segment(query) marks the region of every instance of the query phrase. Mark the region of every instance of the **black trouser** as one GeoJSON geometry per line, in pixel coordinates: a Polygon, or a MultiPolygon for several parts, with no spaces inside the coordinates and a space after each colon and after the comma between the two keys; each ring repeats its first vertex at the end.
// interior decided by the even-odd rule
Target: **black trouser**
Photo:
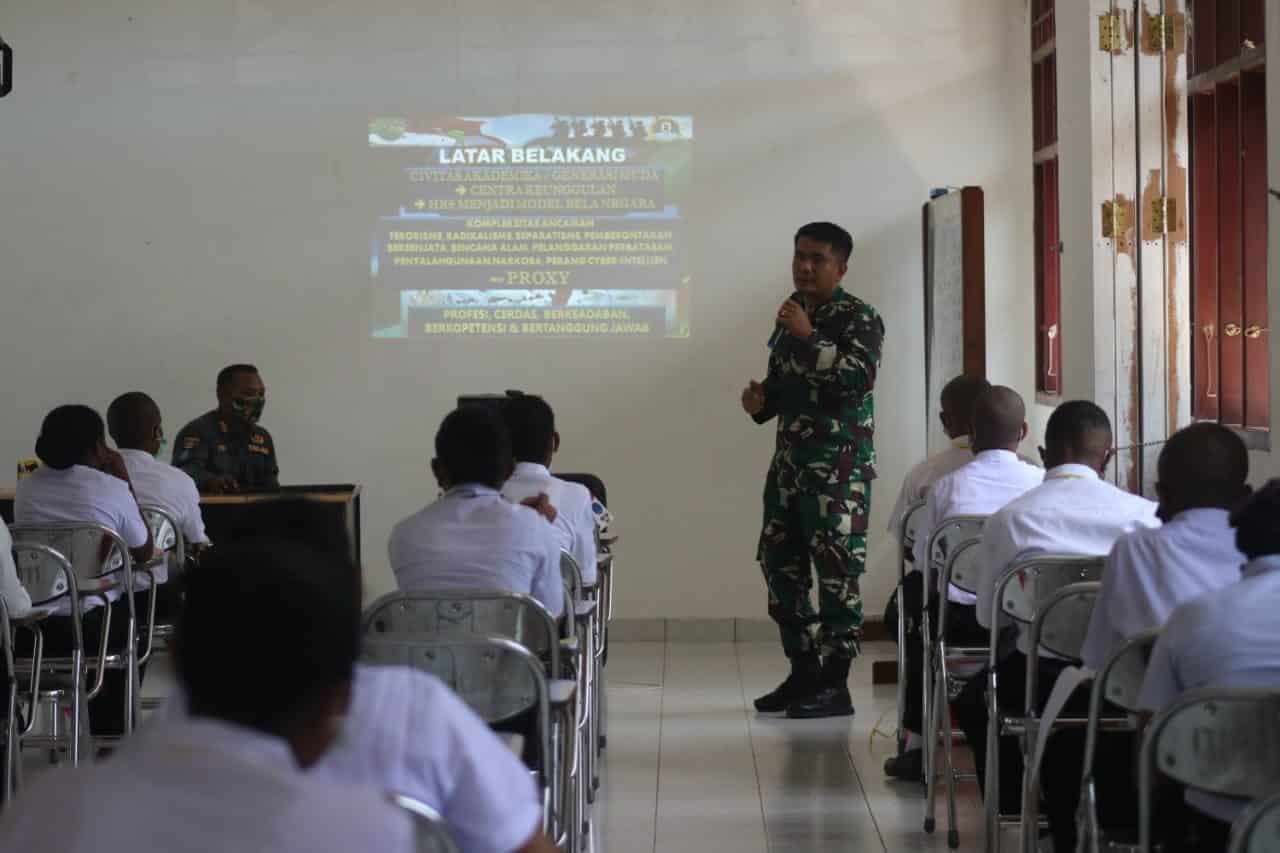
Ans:
{"type": "MultiPolygon", "coordinates": [[[[95,736],[120,736],[125,727],[125,700],[128,672],[122,669],[109,669],[104,672],[102,688],[89,703],[89,732],[95,736]]],[[[70,615],[53,615],[37,623],[44,638],[43,653],[45,657],[65,657],[71,654],[74,643],[72,619],[70,615]]],[[[106,608],[99,606],[82,614],[82,633],[85,661],[96,660],[106,608]]],[[[110,629],[108,637],[108,653],[115,653],[124,647],[128,621],[127,606],[123,599],[113,603],[110,629]]],[[[151,590],[135,594],[138,634],[142,635],[151,590]]],[[[20,629],[17,633],[16,654],[28,658],[32,653],[31,632],[20,629]]],[[[139,666],[139,684],[146,668],[139,666]]],[[[157,605],[165,599],[163,591],[157,605]]],[[[86,691],[92,685],[85,683],[86,691]]]]}
{"type": "MultiPolygon", "coordinates": [[[[904,728],[919,735],[924,732],[923,684],[925,676],[925,657],[921,642],[921,630],[917,629],[906,636],[905,663],[905,706],[903,712],[904,728]]],[[[962,647],[986,647],[989,643],[989,632],[976,621],[976,606],[968,606],[951,602],[948,606],[948,621],[947,640],[950,645],[962,647]]],[[[923,575],[919,572],[912,572],[904,579],[901,605],[908,625],[922,626],[921,612],[923,605],[923,575]]],[[[937,602],[932,601],[929,608],[931,632],[935,638],[939,621],[937,602]]]]}
{"type": "MultiPolygon", "coordinates": [[[[980,785],[985,792],[987,733],[988,717],[985,693],[989,670],[985,669],[965,685],[954,706],[959,723],[973,752],[980,785]]],[[[1000,793],[999,800],[1001,814],[1019,814],[1021,807],[1021,788],[1023,764],[1018,737],[1006,736],[1001,739],[999,754],[1000,793]]],[[[997,691],[998,707],[1010,715],[1021,715],[1024,709],[1027,684],[1026,674],[1027,660],[1023,653],[1015,651],[998,664],[996,672],[998,677],[997,691]]],[[[1069,664],[1065,661],[1041,657],[1039,663],[1036,707],[1043,707],[1061,671],[1069,664]]],[[[1076,691],[1066,705],[1063,713],[1082,717],[1088,711],[1088,692],[1076,691]]]]}

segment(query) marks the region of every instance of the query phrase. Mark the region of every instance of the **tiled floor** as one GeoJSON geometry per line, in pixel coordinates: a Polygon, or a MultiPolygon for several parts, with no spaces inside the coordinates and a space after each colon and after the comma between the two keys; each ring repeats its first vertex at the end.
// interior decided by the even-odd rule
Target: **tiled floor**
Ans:
{"type": "MultiPolygon", "coordinates": [[[[595,849],[609,853],[738,851],[749,853],[946,850],[945,824],[934,837],[923,833],[924,796],[920,785],[887,782],[882,773],[883,760],[895,749],[891,738],[871,735],[872,727],[894,731],[895,687],[870,685],[871,660],[894,656],[892,644],[871,644],[850,677],[856,717],[806,722],[756,714],[750,700],[774,687],[786,671],[776,643],[630,643],[611,646],[608,670],[609,740],[594,833],[595,849]]],[[[962,850],[980,849],[976,787],[961,785],[960,813],[962,850]]]]}

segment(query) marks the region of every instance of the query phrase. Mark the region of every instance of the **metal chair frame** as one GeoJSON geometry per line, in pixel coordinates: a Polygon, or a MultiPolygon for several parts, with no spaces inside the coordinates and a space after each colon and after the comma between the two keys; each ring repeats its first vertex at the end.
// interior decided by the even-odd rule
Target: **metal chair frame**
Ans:
{"type": "Polygon", "coordinates": [[[955,771],[953,753],[954,735],[950,710],[950,684],[953,677],[949,665],[959,663],[982,663],[987,653],[986,647],[949,647],[946,640],[950,603],[947,592],[953,583],[966,592],[974,592],[955,581],[953,570],[960,558],[980,546],[981,540],[979,536],[965,539],[950,549],[935,590],[939,598],[939,626],[927,662],[925,678],[933,682],[934,701],[926,705],[925,766],[930,769],[926,776],[926,814],[924,830],[931,834],[936,826],[936,804],[938,773],[935,754],[940,733],[942,739],[945,765],[941,773],[947,785],[948,819],[948,847],[955,850],[959,844],[958,824],[956,814],[956,782],[977,780],[976,773],[955,771]]]}
{"type": "MultiPolygon", "coordinates": [[[[1021,820],[1021,837],[1024,853],[1037,853],[1039,814],[1039,775],[1031,763],[1042,724],[1037,701],[1039,682],[1038,653],[1027,657],[1026,689],[1022,722],[1024,763],[1021,820]]],[[[1057,610],[1073,603],[1086,603],[1091,614],[1101,587],[1099,581],[1072,583],[1058,590],[1037,608],[1030,634],[1031,648],[1038,651],[1042,647],[1056,655],[1078,661],[1086,636],[1089,619],[1073,621],[1073,631],[1069,636],[1052,638],[1052,645],[1045,636],[1047,623],[1057,610]]],[[[1087,725],[1087,720],[1060,718],[1052,723],[1051,730],[1065,728],[1072,725],[1087,725]]]]}
{"type": "Polygon", "coordinates": [[[30,668],[17,664],[18,672],[30,672],[33,686],[31,717],[20,740],[22,746],[46,747],[57,750],[68,749],[75,767],[79,762],[80,737],[83,729],[80,704],[99,695],[108,669],[125,671],[124,726],[123,735],[91,737],[95,746],[116,745],[132,734],[138,712],[139,678],[137,644],[137,616],[134,594],[134,565],[127,545],[118,533],[105,525],[93,523],[49,523],[11,526],[15,553],[38,553],[46,560],[53,560],[62,574],[75,579],[75,586],[68,585],[65,595],[69,596],[73,630],[73,652],[70,657],[44,658],[42,640],[40,660],[33,660],[30,668]],[[49,545],[47,540],[74,542],[76,535],[94,535],[99,542],[109,542],[105,565],[118,558],[118,567],[86,577],[79,577],[73,556],[49,545]],[[88,663],[84,657],[83,610],[82,601],[95,597],[103,602],[104,612],[98,654],[94,663],[88,663]],[[117,589],[125,606],[126,632],[122,648],[113,651],[109,647],[110,628],[116,607],[107,594],[117,589]],[[37,737],[29,736],[36,717],[36,706],[42,702],[50,707],[51,730],[49,735],[37,737]],[[59,704],[70,691],[72,731],[66,736],[57,734],[59,704]],[[71,687],[39,691],[38,674],[70,674],[71,687]],[[95,671],[92,687],[84,691],[86,668],[95,671]]]}
{"type": "Polygon", "coordinates": [[[1152,719],[1144,731],[1139,762],[1139,852],[1148,853],[1152,850],[1152,810],[1157,771],[1183,784],[1217,794],[1257,800],[1280,791],[1280,687],[1274,688],[1200,688],[1183,693],[1152,719]],[[1252,764],[1263,773],[1235,779],[1207,778],[1203,770],[1186,761],[1168,741],[1187,734],[1188,726],[1196,743],[1215,756],[1211,773],[1236,764],[1231,759],[1248,755],[1252,764]],[[1252,731],[1264,738],[1263,742],[1215,737],[1215,728],[1194,724],[1210,720],[1223,729],[1252,731]]]}
{"type": "MultiPolygon", "coordinates": [[[[987,745],[984,759],[986,780],[984,795],[985,850],[989,853],[999,853],[1001,816],[999,812],[1000,786],[999,759],[999,740],[1002,735],[1024,736],[1024,718],[1004,716],[999,706],[997,669],[1000,659],[1002,624],[1006,617],[1024,625],[1032,624],[1039,609],[1058,591],[1072,583],[1095,581],[1101,577],[1103,558],[1077,555],[1038,554],[1017,560],[997,581],[992,599],[989,625],[991,633],[988,651],[986,696],[988,716],[987,745]],[[1028,580],[1037,581],[1034,599],[1005,597],[1013,581],[1024,582],[1028,580]],[[1045,589],[1038,589],[1041,578],[1051,581],[1045,589]],[[1057,572],[1062,576],[1048,577],[1050,572],[1057,572]]],[[[1029,667],[1038,662],[1038,647],[1032,646],[1028,659],[1029,667]]]]}
{"type": "Polygon", "coordinates": [[[1280,836],[1280,791],[1275,794],[1255,802],[1242,813],[1232,825],[1228,853],[1275,853],[1280,836]]]}
{"type": "Polygon", "coordinates": [[[914,546],[916,532],[911,524],[926,503],[924,499],[911,502],[905,509],[898,528],[898,538],[900,545],[898,557],[898,576],[896,597],[897,603],[897,702],[898,716],[897,739],[897,753],[900,758],[906,751],[906,726],[905,721],[906,683],[905,674],[907,666],[906,653],[906,618],[903,600],[908,551],[914,546]]]}
{"type": "Polygon", "coordinates": [[[416,853],[459,853],[457,846],[448,830],[447,824],[437,811],[424,803],[402,794],[388,793],[387,798],[390,803],[408,814],[414,824],[416,853]]]}
{"type": "Polygon", "coordinates": [[[564,625],[566,631],[573,630],[577,641],[578,655],[575,661],[575,673],[578,681],[579,711],[577,722],[578,736],[581,741],[582,777],[576,787],[579,795],[578,805],[583,838],[590,833],[588,804],[593,803],[599,782],[597,767],[598,755],[598,735],[595,723],[598,685],[597,676],[598,658],[595,653],[597,616],[598,608],[595,602],[587,600],[580,567],[575,558],[563,548],[560,553],[560,569],[566,592],[566,617],[564,625]]]}
{"type": "MultiPolygon", "coordinates": [[[[186,559],[186,547],[185,538],[174,516],[161,507],[153,505],[140,505],[140,511],[151,532],[157,553],[157,560],[164,559],[170,562],[170,574],[182,570],[186,559]],[[173,545],[164,544],[169,532],[173,537],[173,545]]],[[[173,636],[174,626],[156,624],[156,601],[158,594],[153,570],[145,566],[140,569],[150,576],[152,593],[149,597],[147,620],[148,629],[145,647],[139,656],[139,666],[148,663],[155,649],[155,638],[167,639],[173,636]]],[[[143,703],[148,707],[155,707],[159,703],[143,703]]]]}
{"type": "MultiPolygon", "coordinates": [[[[1099,853],[1104,839],[1097,815],[1097,795],[1094,774],[1094,764],[1099,733],[1104,726],[1103,705],[1107,701],[1130,712],[1138,711],[1138,698],[1150,651],[1159,635],[1158,629],[1131,635],[1112,652],[1094,677],[1091,689],[1081,786],[1080,804],[1077,819],[1077,853],[1099,853]]],[[[1132,720],[1114,721],[1104,727],[1113,731],[1138,731],[1132,720]]]]}

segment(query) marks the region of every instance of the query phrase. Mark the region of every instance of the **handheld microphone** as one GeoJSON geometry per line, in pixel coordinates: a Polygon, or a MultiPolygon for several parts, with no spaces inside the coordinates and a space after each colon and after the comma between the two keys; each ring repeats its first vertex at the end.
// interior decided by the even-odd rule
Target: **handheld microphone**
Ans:
{"type": "MultiPolygon", "coordinates": [[[[777,325],[774,331],[769,338],[766,346],[771,350],[775,348],[782,338],[787,332],[783,326],[777,325]]],[[[795,294],[790,297],[790,301],[802,304],[795,294]]]]}

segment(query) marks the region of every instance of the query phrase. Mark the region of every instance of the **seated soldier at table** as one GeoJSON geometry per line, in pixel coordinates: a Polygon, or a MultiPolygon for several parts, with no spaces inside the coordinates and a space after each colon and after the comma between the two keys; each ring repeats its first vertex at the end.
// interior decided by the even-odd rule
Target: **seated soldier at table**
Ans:
{"type": "MultiPolygon", "coordinates": [[[[152,536],[142,517],[130,483],[128,470],[120,455],[107,447],[105,427],[99,414],[87,406],[69,405],[56,408],[44,419],[35,450],[43,465],[17,484],[14,507],[15,525],[67,523],[100,524],[116,532],[128,547],[135,566],[147,563],[153,552],[152,536]]],[[[105,672],[102,690],[89,704],[90,730],[95,735],[118,735],[123,732],[126,671],[111,668],[105,672]]],[[[71,652],[73,639],[70,603],[64,600],[57,607],[56,614],[41,623],[46,655],[65,655],[71,652]]],[[[82,619],[84,647],[88,656],[97,647],[103,626],[103,610],[97,597],[85,599],[82,619]]],[[[74,554],[78,577],[102,574],[101,562],[107,555],[105,551],[98,554],[74,554]]],[[[116,651],[124,645],[128,620],[118,611],[110,621],[109,648],[116,651]]],[[[135,576],[135,593],[145,588],[143,576],[135,576]]],[[[117,602],[123,593],[113,589],[107,596],[117,602]]],[[[134,596],[139,616],[144,596],[134,596]]]]}
{"type": "MultiPolygon", "coordinates": [[[[1250,687],[1280,689],[1280,530],[1280,480],[1272,480],[1232,515],[1237,547],[1247,559],[1238,581],[1181,604],[1168,619],[1154,648],[1139,699],[1139,707],[1152,714],[1161,711],[1187,690],[1211,687],[1250,687]]],[[[1230,827],[1247,802],[1187,788],[1184,808],[1161,808],[1156,829],[1167,853],[1225,851],[1230,827]]],[[[1274,732],[1256,732],[1261,736],[1274,738],[1274,732]]]]}
{"type": "Polygon", "coordinates": [[[350,568],[318,551],[276,541],[252,540],[220,548],[190,574],[174,652],[178,678],[190,708],[190,716],[162,720],[126,743],[109,762],[77,771],[56,769],[39,776],[23,793],[21,807],[9,809],[0,822],[0,849],[81,853],[96,851],[276,851],[280,853],[347,853],[366,850],[408,853],[416,849],[412,822],[386,801],[383,789],[328,779],[303,771],[321,760],[337,740],[351,696],[353,668],[358,653],[360,611],[350,568]]]}
{"type": "Polygon", "coordinates": [[[509,434],[496,415],[481,407],[462,407],[447,415],[435,437],[436,456],[430,465],[444,495],[394,526],[387,549],[399,589],[406,592],[471,591],[511,591],[533,595],[556,618],[564,611],[565,597],[560,567],[560,545],[554,528],[537,510],[506,500],[499,491],[514,469],[509,434]]]}
{"type": "Polygon", "coordinates": [[[583,582],[593,586],[597,581],[596,517],[592,509],[592,495],[586,487],[554,477],[548,467],[561,444],[552,409],[542,398],[530,394],[507,399],[502,407],[503,419],[510,436],[516,465],[514,471],[502,488],[503,496],[516,502],[545,493],[556,510],[555,527],[560,538],[560,546],[574,557],[580,568],[583,582]]]}
{"type": "Polygon", "coordinates": [[[257,368],[246,363],[225,367],[217,376],[216,388],[218,408],[189,423],[178,433],[173,450],[173,464],[191,476],[200,491],[213,494],[247,491],[268,491],[279,489],[279,469],[272,437],[258,422],[265,408],[266,389],[257,368]]]}
{"type": "MultiPolygon", "coordinates": [[[[928,563],[929,538],[946,520],[958,516],[988,516],[1043,481],[1043,470],[1020,459],[1015,451],[1026,436],[1025,406],[1020,396],[1010,388],[996,385],[978,397],[972,408],[972,456],[970,463],[940,478],[928,491],[927,503],[920,511],[914,554],[914,564],[924,570],[928,563]]],[[[923,759],[920,735],[924,728],[923,697],[924,661],[919,641],[907,645],[906,702],[903,719],[908,730],[907,750],[900,756],[889,757],[885,764],[885,774],[892,777],[923,781],[923,759]]],[[[989,640],[988,632],[978,623],[975,612],[976,595],[949,584],[948,592],[948,643],[963,647],[985,647],[989,640]]],[[[938,626],[938,613],[936,600],[930,600],[931,625],[938,626]]],[[[930,577],[931,589],[937,581],[930,577]]]]}
{"type": "MultiPolygon", "coordinates": [[[[1102,479],[1112,455],[1111,423],[1103,410],[1088,400],[1062,403],[1048,419],[1042,456],[1046,469],[1043,483],[1017,498],[987,520],[982,537],[976,618],[983,627],[994,631],[991,621],[996,582],[1020,560],[1039,554],[1074,555],[1100,557],[1108,553],[1118,537],[1140,526],[1159,526],[1155,503],[1121,490],[1102,479]]],[[[987,676],[986,670],[968,681],[953,707],[975,757],[980,784],[985,786],[988,713],[985,695],[987,676]]],[[[1003,657],[997,667],[999,707],[1021,712],[1025,701],[1027,655],[1039,653],[1029,647],[1029,627],[1018,626],[1017,650],[1003,657]]],[[[1022,761],[1016,738],[1004,737],[999,747],[1000,811],[1008,815],[1020,812],[1022,761]]],[[[1066,661],[1039,655],[1039,704],[1043,705],[1066,661]]],[[[1084,707],[1070,706],[1069,713],[1082,712],[1084,707]]]]}
{"type": "MultiPolygon", "coordinates": [[[[1107,559],[1082,654],[1084,665],[1099,670],[1129,636],[1162,627],[1177,605],[1239,581],[1240,569],[1246,558],[1236,547],[1236,532],[1230,524],[1229,511],[1248,498],[1248,452],[1242,440],[1231,429],[1214,423],[1197,423],[1171,436],[1159,455],[1156,489],[1162,528],[1140,528],[1117,539],[1107,559]]],[[[1041,786],[1056,850],[1076,850],[1076,818],[1085,745],[1084,729],[1070,728],[1050,735],[1042,763],[1041,786]]],[[[1094,763],[1094,776],[1098,791],[1099,816],[1104,828],[1124,823],[1137,809],[1131,793],[1134,739],[1128,732],[1100,732],[1094,763]]]]}
{"type": "MultiPolygon", "coordinates": [[[[178,527],[189,550],[196,550],[208,545],[197,491],[191,478],[162,459],[165,442],[160,411],[153,399],[141,392],[129,392],[117,398],[110,404],[107,414],[108,428],[129,473],[134,492],[140,505],[156,507],[166,512],[178,527]]],[[[156,575],[160,586],[157,592],[157,617],[166,622],[176,615],[178,600],[175,590],[167,583],[167,563],[161,562],[156,575]]]]}

